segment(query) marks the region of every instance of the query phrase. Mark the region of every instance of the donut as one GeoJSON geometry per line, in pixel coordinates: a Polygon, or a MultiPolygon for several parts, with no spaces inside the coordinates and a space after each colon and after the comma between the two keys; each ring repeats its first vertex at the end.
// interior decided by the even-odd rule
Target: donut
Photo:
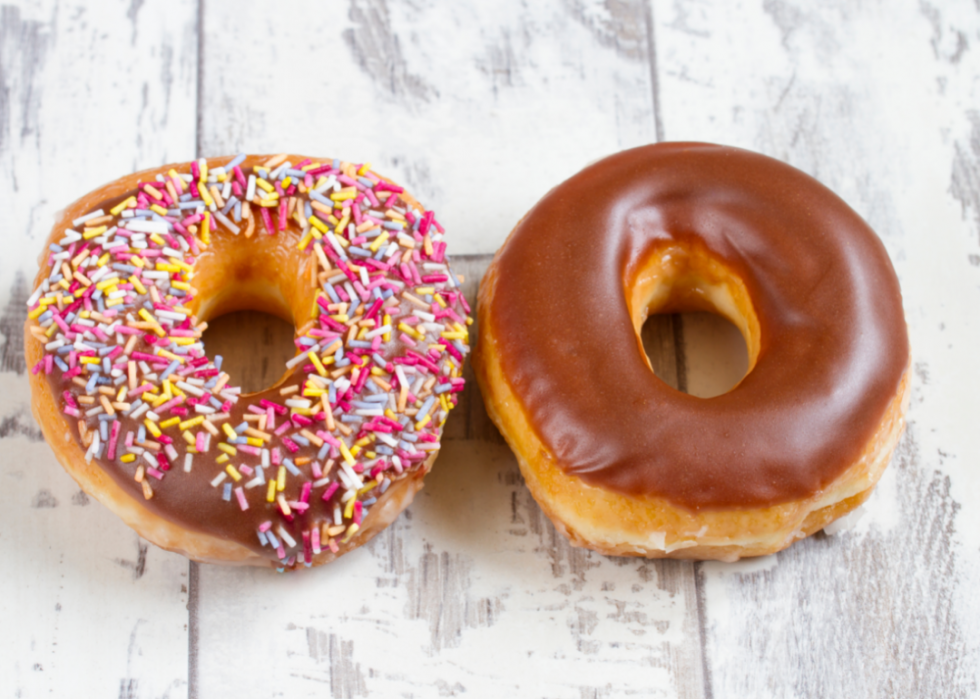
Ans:
{"type": "Polygon", "coordinates": [[[464,386],[462,367],[468,348],[469,308],[449,264],[442,224],[401,187],[361,164],[284,155],[215,158],[165,166],[129,175],[85,195],[62,212],[39,259],[40,268],[29,303],[25,337],[34,414],[58,460],[85,491],[106,505],[147,540],[198,561],[292,569],[325,564],[371,539],[409,505],[438,454],[443,425],[464,386]],[[209,319],[243,308],[264,311],[294,323],[296,352],[273,387],[247,395],[223,369],[221,356],[209,357],[201,337],[209,319]]]}
{"type": "Polygon", "coordinates": [[[610,555],[730,560],[773,553],[815,532],[863,503],[879,479],[903,429],[909,391],[910,352],[898,281],[882,243],[865,222],[838,197],[813,178],[777,160],[740,149],[700,143],[663,143],[624,151],[589,166],[546,194],[516,226],[482,279],[478,301],[478,344],[472,363],[490,415],[517,456],[527,487],[557,528],[574,543],[610,555]],[[655,376],[638,337],[649,314],[708,310],[729,319],[744,334],[749,356],[748,374],[729,392],[706,400],[682,393],[655,376]]]}

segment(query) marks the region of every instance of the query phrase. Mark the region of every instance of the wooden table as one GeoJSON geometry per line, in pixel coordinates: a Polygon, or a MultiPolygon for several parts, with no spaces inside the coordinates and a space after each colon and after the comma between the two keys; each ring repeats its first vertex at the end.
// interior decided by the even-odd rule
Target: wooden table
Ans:
{"type": "MultiPolygon", "coordinates": [[[[980,697],[980,510],[971,501],[980,494],[980,362],[980,6],[970,0],[881,2],[594,0],[269,2],[32,0],[0,9],[0,187],[5,218],[0,272],[0,695],[14,697],[435,697],[980,697]],[[663,139],[720,141],[774,155],[816,176],[844,197],[880,233],[901,277],[914,354],[913,396],[907,431],[885,477],[854,528],[833,536],[818,534],[775,556],[733,564],[613,559],[569,546],[538,510],[472,386],[446,428],[449,441],[417,502],[370,545],[324,569],[288,575],[197,565],[148,545],[80,490],[58,466],[31,417],[20,330],[37,254],[58,209],[103,182],[136,169],[199,155],[291,151],[369,160],[440,212],[471,295],[488,260],[517,220],[546,190],[598,156],[663,139]]],[[[739,377],[741,342],[725,324],[687,315],[648,323],[646,343],[658,374],[689,392],[717,393],[739,377]]],[[[290,326],[266,318],[247,340],[234,316],[209,330],[209,350],[224,352],[248,385],[273,382],[290,326]]]]}

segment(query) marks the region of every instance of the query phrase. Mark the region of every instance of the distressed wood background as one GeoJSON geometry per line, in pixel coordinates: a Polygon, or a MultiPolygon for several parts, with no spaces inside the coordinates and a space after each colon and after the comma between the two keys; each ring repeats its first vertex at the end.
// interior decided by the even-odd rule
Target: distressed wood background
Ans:
{"type": "MultiPolygon", "coordinates": [[[[14,697],[525,697],[980,697],[980,507],[980,398],[980,1],[926,0],[570,0],[270,2],[27,0],[0,9],[0,314],[0,695],[14,697]],[[417,502],[372,544],[324,569],[292,576],[198,565],[148,545],[82,492],[57,464],[31,419],[20,328],[40,246],[59,207],[120,174],[170,161],[247,151],[295,151],[370,161],[440,212],[471,295],[486,264],[516,221],[549,188],[597,157],[631,146],[665,139],[718,141],[768,153],[813,174],[844,197],[882,236],[901,278],[915,359],[908,432],[857,526],[835,535],[818,534],[775,556],[734,565],[608,558],[568,546],[530,499],[510,453],[489,423],[474,386],[446,427],[449,441],[417,502]]],[[[722,391],[744,372],[744,347],[731,327],[705,316],[663,317],[644,328],[656,371],[681,389],[703,396],[722,391]]],[[[256,316],[247,336],[241,314],[216,320],[207,340],[251,386],[272,383],[292,330],[280,321],[256,316]]]]}

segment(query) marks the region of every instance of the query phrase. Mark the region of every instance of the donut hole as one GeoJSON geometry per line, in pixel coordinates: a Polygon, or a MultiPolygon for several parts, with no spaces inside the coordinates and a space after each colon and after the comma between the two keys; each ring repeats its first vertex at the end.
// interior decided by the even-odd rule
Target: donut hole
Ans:
{"type": "Polygon", "coordinates": [[[211,359],[219,355],[223,358],[222,370],[230,375],[232,384],[241,386],[244,393],[258,392],[275,384],[283,375],[285,363],[295,355],[293,340],[295,331],[293,324],[273,314],[252,310],[244,310],[227,313],[211,320],[203,335],[206,352],[211,359]]]}
{"type": "Polygon", "coordinates": [[[748,370],[748,348],[739,328],[723,316],[710,312],[660,313],[649,316],[641,330],[643,348],[654,373],[673,388],[698,398],[709,398],[727,393],[743,379],[748,370]]]}
{"type": "Polygon", "coordinates": [[[755,365],[760,348],[760,330],[757,316],[744,284],[732,269],[703,250],[672,246],[652,251],[633,272],[626,296],[640,348],[647,363],[656,376],[675,389],[699,398],[709,398],[724,394],[736,387],[755,365]]]}
{"type": "Polygon", "coordinates": [[[287,232],[274,236],[259,233],[246,245],[239,245],[233,236],[219,236],[196,260],[191,282],[197,293],[190,306],[199,319],[209,323],[203,337],[206,352],[211,359],[220,354],[223,358],[222,370],[231,375],[230,384],[241,386],[244,393],[253,393],[275,386],[286,374],[286,362],[297,354],[293,341],[298,325],[302,331],[310,323],[317,285],[310,257],[298,251],[294,234],[287,232]]]}

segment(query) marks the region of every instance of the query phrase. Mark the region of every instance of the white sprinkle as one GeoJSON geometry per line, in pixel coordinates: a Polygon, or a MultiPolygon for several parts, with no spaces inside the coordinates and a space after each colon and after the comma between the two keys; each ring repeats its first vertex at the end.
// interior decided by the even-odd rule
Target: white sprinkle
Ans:
{"type": "Polygon", "coordinates": [[[95,211],[73,220],[72,225],[76,227],[91,219],[99,217],[105,214],[101,208],[95,211]]]}

